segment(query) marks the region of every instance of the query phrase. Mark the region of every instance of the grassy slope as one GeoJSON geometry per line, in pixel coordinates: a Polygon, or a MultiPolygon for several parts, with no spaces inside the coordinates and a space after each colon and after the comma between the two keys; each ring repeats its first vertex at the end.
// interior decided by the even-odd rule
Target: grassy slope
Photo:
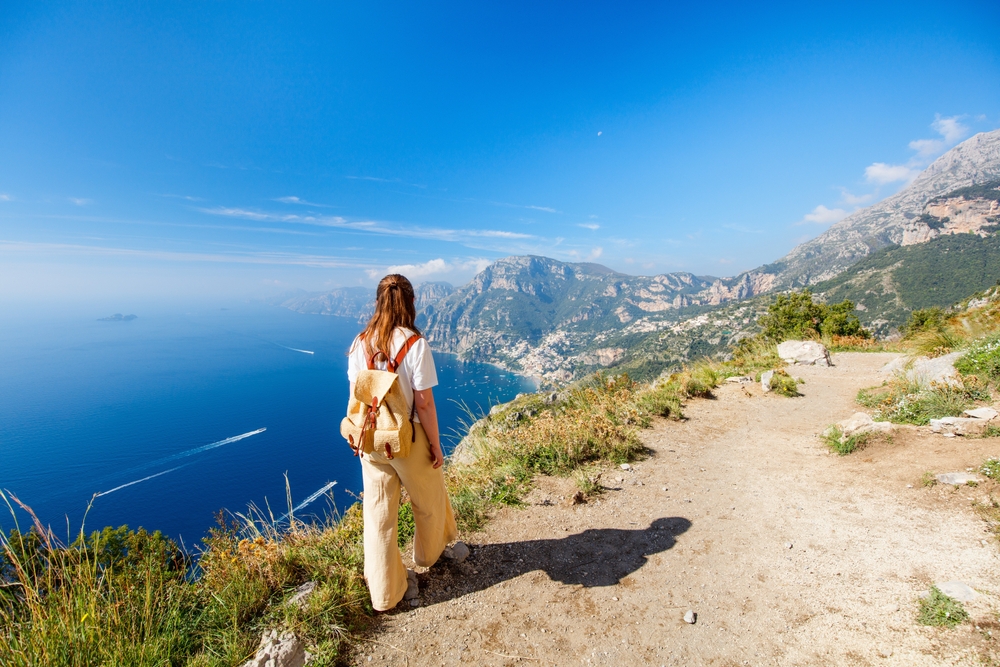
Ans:
{"type": "Polygon", "coordinates": [[[875,329],[877,334],[884,335],[904,324],[913,310],[935,306],[948,307],[972,293],[983,290],[995,284],[1000,277],[1000,234],[982,238],[969,233],[939,237],[927,243],[907,247],[895,246],[884,249],[865,258],[837,277],[814,286],[814,293],[823,295],[829,304],[849,299],[866,308],[858,314],[864,324],[875,329]]]}

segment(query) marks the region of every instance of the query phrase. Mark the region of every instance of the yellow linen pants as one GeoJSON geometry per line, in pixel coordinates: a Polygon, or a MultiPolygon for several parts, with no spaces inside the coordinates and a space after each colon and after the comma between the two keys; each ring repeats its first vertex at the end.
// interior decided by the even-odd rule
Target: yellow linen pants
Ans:
{"type": "Polygon", "coordinates": [[[408,456],[389,459],[382,453],[374,451],[361,457],[364,493],[363,500],[364,535],[364,572],[370,591],[373,607],[380,611],[391,609],[402,599],[407,587],[406,570],[397,544],[398,516],[400,501],[400,485],[406,488],[410,498],[415,522],[415,534],[413,542],[413,559],[418,566],[429,567],[436,562],[447,544],[457,537],[457,526],[445,486],[443,469],[433,469],[428,439],[421,425],[414,422],[415,439],[408,456]]]}

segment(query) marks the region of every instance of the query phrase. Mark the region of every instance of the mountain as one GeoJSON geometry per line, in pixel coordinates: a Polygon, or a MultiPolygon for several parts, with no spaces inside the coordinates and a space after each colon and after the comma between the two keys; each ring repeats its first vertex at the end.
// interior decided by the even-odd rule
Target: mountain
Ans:
{"type": "Polygon", "coordinates": [[[850,299],[857,304],[859,319],[878,336],[883,337],[904,325],[913,310],[931,307],[948,307],[976,292],[986,289],[1000,282],[1000,235],[994,233],[984,238],[974,234],[945,235],[917,245],[890,246],[867,257],[833,279],[816,284],[811,288],[829,303],[850,299]]]}
{"type": "Polygon", "coordinates": [[[746,273],[753,281],[768,282],[766,277],[771,277],[768,290],[804,287],[832,278],[861,259],[887,246],[930,240],[931,234],[920,239],[919,218],[931,201],[957,189],[1000,179],[1000,129],[978,134],[953,148],[936,160],[909,185],[893,196],[848,216],[814,239],[799,245],[782,259],[746,273]]]}
{"type": "MultiPolygon", "coordinates": [[[[317,314],[347,317],[364,321],[371,317],[374,310],[375,289],[366,287],[337,288],[329,292],[313,293],[302,291],[280,297],[274,301],[275,304],[305,314],[317,314]]],[[[456,289],[448,282],[425,282],[415,287],[416,307],[418,312],[453,293],[456,289]]]]}
{"type": "Polygon", "coordinates": [[[708,305],[715,278],[676,273],[645,277],[629,276],[594,263],[566,263],[544,257],[520,256],[500,259],[445,299],[424,308],[420,322],[429,341],[439,350],[458,354],[468,359],[497,363],[517,371],[551,379],[570,379],[582,368],[609,366],[625,356],[629,339],[668,327],[679,319],[680,309],[708,305]]]}

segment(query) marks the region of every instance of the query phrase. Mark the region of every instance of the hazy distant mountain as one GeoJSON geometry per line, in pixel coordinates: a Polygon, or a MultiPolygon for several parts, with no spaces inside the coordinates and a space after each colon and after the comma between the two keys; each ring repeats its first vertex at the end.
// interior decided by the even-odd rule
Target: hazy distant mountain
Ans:
{"type": "MultiPolygon", "coordinates": [[[[374,313],[375,289],[367,287],[336,288],[330,292],[316,293],[301,292],[279,298],[277,304],[295,311],[307,314],[319,314],[353,318],[364,322],[374,313]]],[[[418,312],[422,311],[426,306],[450,295],[456,289],[447,282],[426,282],[415,287],[416,307],[418,312]]]]}

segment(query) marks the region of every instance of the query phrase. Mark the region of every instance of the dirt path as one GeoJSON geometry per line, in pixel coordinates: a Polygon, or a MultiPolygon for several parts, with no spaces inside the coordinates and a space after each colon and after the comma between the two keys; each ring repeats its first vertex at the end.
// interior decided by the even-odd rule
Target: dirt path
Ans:
{"type": "Polygon", "coordinates": [[[474,553],[464,565],[437,566],[421,576],[421,606],[385,616],[379,630],[355,658],[358,664],[427,665],[483,664],[625,665],[907,665],[982,664],[978,657],[997,648],[986,632],[1000,635],[996,612],[1000,605],[999,551],[969,503],[994,491],[993,484],[958,490],[920,485],[922,473],[962,470],[1000,452],[998,439],[947,439],[912,428],[900,429],[893,441],[843,458],[828,454],[816,433],[857,411],[852,399],[859,388],[881,382],[878,370],[892,355],[840,354],[833,368],[794,368],[793,375],[804,377],[803,398],[787,399],[732,385],[720,387],[716,399],[690,402],[684,422],[661,422],[643,435],[652,455],[626,472],[609,468],[602,479],[610,489],[587,504],[566,507],[563,500],[575,490],[567,479],[542,479],[524,508],[503,510],[482,534],[467,536],[474,553]],[[982,593],[968,608],[975,621],[949,631],[916,624],[916,597],[933,582],[964,580],[982,593]],[[697,612],[697,624],[682,621],[688,609],[697,612]]]}

